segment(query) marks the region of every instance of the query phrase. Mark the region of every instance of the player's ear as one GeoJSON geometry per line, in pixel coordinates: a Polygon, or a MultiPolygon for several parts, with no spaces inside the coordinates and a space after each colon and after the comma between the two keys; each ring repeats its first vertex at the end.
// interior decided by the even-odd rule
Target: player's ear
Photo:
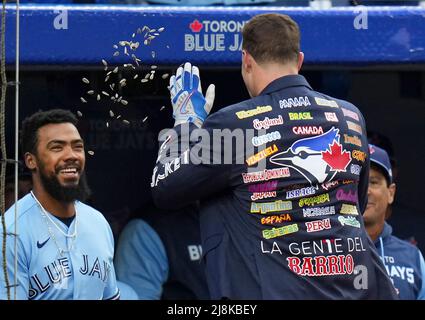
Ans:
{"type": "Polygon", "coordinates": [[[303,52],[299,52],[298,57],[297,65],[298,71],[301,69],[304,59],[304,54],[303,52]]]}
{"type": "Polygon", "coordinates": [[[32,153],[28,152],[26,152],[24,156],[25,163],[28,169],[30,169],[32,171],[36,169],[37,165],[36,159],[34,155],[32,153]]]}

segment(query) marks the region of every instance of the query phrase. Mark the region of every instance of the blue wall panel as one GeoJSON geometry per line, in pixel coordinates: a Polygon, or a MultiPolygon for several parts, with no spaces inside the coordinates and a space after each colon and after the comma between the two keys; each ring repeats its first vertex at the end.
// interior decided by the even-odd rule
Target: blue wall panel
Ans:
{"type": "MultiPolygon", "coordinates": [[[[255,7],[185,7],[129,6],[64,6],[21,5],[21,64],[74,65],[98,65],[103,57],[112,64],[131,62],[132,58],[123,54],[123,47],[119,46],[119,50],[115,50],[112,46],[122,40],[141,42],[137,50],[128,50],[129,54],[133,53],[145,63],[174,64],[189,60],[198,64],[213,65],[238,65],[240,61],[240,53],[237,46],[240,42],[240,26],[252,16],[258,13],[275,11],[288,14],[299,23],[302,34],[302,49],[306,55],[306,64],[368,64],[425,63],[425,8],[413,7],[369,7],[361,9],[357,7],[336,8],[324,11],[307,8],[255,7]],[[147,45],[143,44],[144,34],[137,34],[132,39],[132,34],[145,25],[153,29],[164,27],[164,31],[147,45]],[[367,15],[367,29],[359,29],[355,27],[356,17],[365,27],[367,15]],[[120,55],[116,57],[112,56],[115,51],[120,51],[120,55]]],[[[14,63],[15,47],[15,10],[13,5],[7,5],[7,63],[14,63]]]]}

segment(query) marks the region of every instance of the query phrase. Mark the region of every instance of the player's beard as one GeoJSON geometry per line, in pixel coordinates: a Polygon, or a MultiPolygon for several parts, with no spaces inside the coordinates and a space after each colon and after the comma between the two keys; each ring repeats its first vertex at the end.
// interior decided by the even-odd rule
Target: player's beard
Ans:
{"type": "Polygon", "coordinates": [[[84,201],[91,195],[91,191],[88,185],[86,177],[85,172],[81,173],[78,185],[74,186],[65,186],[61,185],[56,175],[48,176],[45,172],[44,167],[41,163],[39,173],[41,182],[46,191],[55,199],[62,202],[72,202],[76,200],[84,201]]]}

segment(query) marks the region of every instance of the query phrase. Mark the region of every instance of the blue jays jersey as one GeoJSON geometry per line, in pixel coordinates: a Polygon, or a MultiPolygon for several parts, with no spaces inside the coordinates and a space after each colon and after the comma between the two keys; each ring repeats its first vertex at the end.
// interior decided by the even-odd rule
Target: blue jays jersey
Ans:
{"type": "Polygon", "coordinates": [[[380,236],[375,242],[376,247],[383,261],[388,274],[391,278],[400,298],[404,300],[425,300],[425,264],[423,256],[417,247],[392,235],[392,228],[389,224],[385,223],[384,228],[380,236]]]}
{"type": "Polygon", "coordinates": [[[196,131],[194,125],[175,127],[176,134],[171,130],[161,147],[151,184],[154,201],[158,207],[177,207],[197,199],[201,201],[200,219],[202,243],[209,289],[213,299],[227,298],[236,299],[396,299],[396,293],[373,244],[366,233],[362,217],[367,201],[369,166],[369,155],[365,124],[362,114],[354,105],[314,91],[302,75],[290,75],[274,80],[256,97],[222,109],[206,118],[201,131],[196,131]],[[241,131],[244,135],[240,141],[241,131]]]}
{"type": "MultiPolygon", "coordinates": [[[[68,228],[64,223],[49,213],[49,217],[63,230],[65,234],[72,235],[67,237],[58,230],[48,218],[43,216],[40,206],[36,202],[30,193],[18,201],[18,208],[17,265],[16,275],[17,279],[17,299],[43,300],[118,299],[119,295],[113,263],[114,246],[112,233],[109,225],[100,212],[80,202],[75,202],[77,214],[68,228]]],[[[13,284],[15,275],[14,266],[14,236],[10,234],[14,232],[14,205],[5,213],[7,234],[6,256],[9,284],[13,284]]],[[[0,277],[0,299],[7,299],[6,282],[2,271],[0,277]]],[[[10,290],[12,300],[14,297],[14,287],[10,290]]]]}

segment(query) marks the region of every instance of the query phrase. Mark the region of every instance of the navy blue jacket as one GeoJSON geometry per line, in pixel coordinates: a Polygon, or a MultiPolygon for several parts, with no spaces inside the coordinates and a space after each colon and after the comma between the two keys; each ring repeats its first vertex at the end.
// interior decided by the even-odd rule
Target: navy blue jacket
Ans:
{"type": "Polygon", "coordinates": [[[209,116],[205,121],[197,143],[192,143],[190,149],[181,141],[194,132],[194,125],[176,127],[177,135],[170,131],[160,150],[151,185],[156,205],[163,208],[180,206],[197,199],[201,200],[201,234],[209,289],[212,298],[249,299],[396,299],[396,293],[380,259],[364,228],[362,216],[367,200],[369,157],[365,123],[360,111],[350,103],[315,92],[302,75],[290,75],[275,80],[267,86],[259,96],[222,109],[209,116]],[[236,135],[241,132],[246,133],[246,143],[237,139],[224,138],[219,144],[213,129],[228,129],[236,135]],[[230,148],[232,159],[216,164],[230,148]],[[211,157],[216,163],[206,163],[206,156],[211,157]]]}
{"type": "Polygon", "coordinates": [[[417,247],[392,235],[392,228],[389,224],[385,223],[384,228],[381,234],[375,242],[376,247],[381,256],[388,274],[391,278],[395,287],[398,292],[400,299],[407,300],[425,300],[425,264],[423,256],[417,247]]]}

